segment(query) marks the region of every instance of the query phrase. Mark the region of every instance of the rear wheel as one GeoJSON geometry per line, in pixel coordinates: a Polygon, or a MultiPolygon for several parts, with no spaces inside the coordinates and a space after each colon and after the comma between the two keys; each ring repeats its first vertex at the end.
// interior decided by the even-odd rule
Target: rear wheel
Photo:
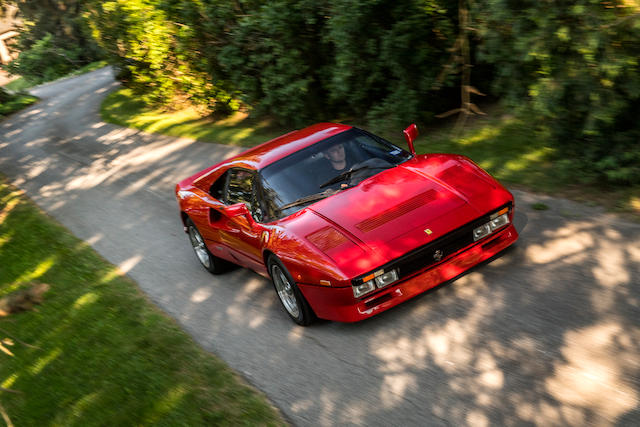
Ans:
{"type": "Polygon", "coordinates": [[[315,315],[290,274],[278,258],[272,255],[268,260],[268,270],[271,277],[278,296],[283,306],[293,321],[302,326],[306,326],[312,323],[315,319],[315,315]]]}
{"type": "Polygon", "coordinates": [[[204,268],[208,270],[211,273],[218,274],[224,271],[227,263],[223,260],[213,255],[206,246],[204,239],[191,219],[187,219],[186,224],[189,237],[192,247],[198,259],[204,268]]]}

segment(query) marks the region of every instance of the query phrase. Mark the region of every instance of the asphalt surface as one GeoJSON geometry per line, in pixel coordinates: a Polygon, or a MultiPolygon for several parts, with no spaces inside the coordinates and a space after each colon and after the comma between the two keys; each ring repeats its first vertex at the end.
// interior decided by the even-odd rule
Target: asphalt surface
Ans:
{"type": "Polygon", "coordinates": [[[42,86],[31,91],[42,101],[0,123],[0,169],[41,207],[131,277],[156,304],[176,319],[203,347],[217,354],[269,397],[293,425],[473,425],[514,424],[551,425],[640,425],[640,227],[596,208],[515,191],[517,207],[516,225],[521,237],[516,246],[459,279],[378,316],[356,324],[321,322],[305,329],[292,324],[281,307],[269,281],[243,268],[215,277],[200,268],[180,225],[173,189],[177,181],[236,152],[237,148],[149,134],[101,122],[98,109],[107,92],[117,87],[109,68],[42,86]],[[537,212],[530,207],[534,203],[543,202],[551,209],[537,212]]]}

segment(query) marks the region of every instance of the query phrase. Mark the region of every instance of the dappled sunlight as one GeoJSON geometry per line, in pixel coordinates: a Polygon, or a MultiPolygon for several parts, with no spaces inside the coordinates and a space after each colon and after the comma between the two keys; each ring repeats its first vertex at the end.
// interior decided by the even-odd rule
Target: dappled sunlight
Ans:
{"type": "Polygon", "coordinates": [[[232,283],[227,284],[238,288],[233,298],[233,302],[229,304],[225,311],[231,320],[238,325],[243,325],[253,329],[263,326],[267,319],[268,309],[273,306],[276,301],[277,297],[273,294],[264,291],[271,291],[271,288],[262,276],[255,275],[254,277],[248,280],[244,284],[232,283]],[[268,295],[274,298],[258,298],[262,295],[268,295]]]}
{"type": "MultiPolygon", "coordinates": [[[[95,391],[84,396],[76,401],[72,406],[70,411],[72,416],[76,418],[80,418],[85,411],[90,407],[97,404],[100,400],[102,396],[103,392],[101,391],[95,391]]],[[[63,424],[69,420],[67,419],[59,419],[59,424],[63,424]]]]}
{"type": "MultiPolygon", "coordinates": [[[[371,321],[375,326],[368,339],[369,353],[376,361],[367,363],[375,367],[379,376],[377,389],[368,391],[380,402],[379,412],[406,410],[413,407],[427,407],[426,412],[455,425],[490,425],[528,423],[541,426],[551,425],[611,424],[627,419],[638,408],[640,397],[635,379],[640,365],[640,328],[632,320],[638,301],[635,277],[640,277],[640,228],[630,234],[622,234],[614,221],[589,222],[560,216],[542,224],[532,216],[515,249],[444,286],[371,321]],[[407,329],[385,326],[397,316],[406,322],[407,329]],[[436,388],[424,388],[429,384],[437,384],[436,388]]],[[[540,215],[523,209],[525,215],[540,215]]]]}
{"type": "Polygon", "coordinates": [[[526,251],[526,255],[529,260],[537,264],[546,264],[559,261],[570,263],[575,263],[583,261],[588,255],[588,250],[594,247],[594,239],[591,233],[583,229],[589,225],[585,223],[574,223],[557,230],[545,232],[544,235],[546,239],[545,243],[528,245],[526,251]]]}
{"type": "Polygon", "coordinates": [[[122,273],[126,274],[134,268],[143,258],[141,255],[136,255],[118,264],[118,268],[122,273]]]}
{"type": "MultiPolygon", "coordinates": [[[[606,239],[601,240],[595,252],[595,260],[600,264],[592,269],[595,279],[602,285],[611,288],[629,282],[631,279],[629,271],[627,269],[626,249],[632,250],[633,242],[627,243],[623,243],[621,236],[613,230],[608,230],[606,239]]],[[[638,243],[634,246],[638,247],[638,243]]]]}
{"type": "Polygon", "coordinates": [[[292,328],[288,333],[287,337],[289,342],[295,343],[299,343],[305,336],[305,330],[302,328],[292,328]]]}
{"type": "Polygon", "coordinates": [[[3,199],[2,203],[3,205],[0,211],[0,224],[4,223],[4,222],[8,217],[15,207],[19,204],[20,200],[17,196],[17,194],[11,194],[7,197],[13,197],[5,202],[3,199]]]}
{"type": "Polygon", "coordinates": [[[8,231],[0,236],[0,250],[2,250],[3,246],[9,243],[12,239],[15,234],[15,231],[8,231]]]}
{"type": "Polygon", "coordinates": [[[72,307],[75,310],[82,308],[83,308],[96,302],[99,298],[98,294],[94,292],[89,292],[79,297],[74,303],[72,307]]]}
{"type": "MultiPolygon", "coordinates": [[[[481,130],[470,136],[463,137],[457,140],[457,144],[462,146],[466,146],[470,145],[494,138],[501,134],[503,130],[503,126],[484,126],[481,130]]],[[[503,124],[507,125],[508,121],[503,124]]]]}
{"type": "Polygon", "coordinates": [[[556,399],[564,404],[590,411],[595,411],[609,421],[613,422],[626,412],[634,409],[638,405],[639,397],[633,380],[628,377],[628,373],[637,373],[638,366],[637,361],[638,344],[640,340],[640,328],[636,327],[629,330],[618,323],[608,322],[574,331],[570,331],[565,334],[565,343],[561,350],[564,359],[555,363],[555,374],[545,381],[547,391],[556,399]],[[613,353],[616,358],[610,358],[613,353]]]}
{"type": "Polygon", "coordinates": [[[502,169],[506,172],[512,173],[524,170],[529,167],[533,164],[541,162],[547,158],[553,151],[548,147],[543,147],[529,152],[524,153],[520,158],[515,159],[506,161],[502,169]]]}
{"type": "Polygon", "coordinates": [[[86,244],[90,245],[91,246],[95,245],[97,243],[105,237],[103,233],[96,233],[96,234],[86,240],[86,244]]]}
{"type": "Polygon", "coordinates": [[[5,135],[7,138],[11,138],[16,136],[22,132],[22,130],[20,129],[15,129],[11,131],[6,133],[5,135]]]}
{"type": "Polygon", "coordinates": [[[111,271],[104,275],[100,282],[102,285],[108,283],[117,277],[118,277],[131,271],[138,263],[142,261],[143,257],[140,255],[136,255],[118,264],[118,268],[112,269],[111,271]]]}
{"type": "Polygon", "coordinates": [[[62,348],[56,348],[51,350],[47,355],[39,358],[36,361],[28,370],[32,375],[37,375],[43,370],[51,363],[57,359],[62,353],[62,348]]]}
{"type": "Polygon", "coordinates": [[[1,387],[6,388],[11,388],[16,381],[18,380],[19,376],[18,374],[14,373],[13,373],[0,384],[1,387]]]}
{"type": "Polygon", "coordinates": [[[145,419],[144,424],[155,424],[159,422],[164,415],[168,413],[180,404],[181,401],[188,392],[188,391],[184,384],[177,384],[165,394],[162,398],[158,399],[152,411],[145,419]]]}
{"type": "Polygon", "coordinates": [[[411,391],[415,393],[418,389],[417,380],[413,375],[402,373],[398,373],[394,374],[389,374],[385,375],[381,386],[380,393],[378,397],[384,409],[391,409],[398,403],[402,401],[407,392],[411,391]]]}
{"type": "Polygon", "coordinates": [[[196,290],[196,291],[192,293],[190,300],[192,302],[197,303],[201,303],[205,301],[211,297],[212,295],[212,289],[208,287],[201,287],[196,290]]]}
{"type": "Polygon", "coordinates": [[[25,272],[13,281],[13,284],[7,288],[10,291],[17,289],[23,284],[32,281],[41,277],[55,265],[57,261],[57,256],[50,256],[42,261],[34,268],[25,272]]]}

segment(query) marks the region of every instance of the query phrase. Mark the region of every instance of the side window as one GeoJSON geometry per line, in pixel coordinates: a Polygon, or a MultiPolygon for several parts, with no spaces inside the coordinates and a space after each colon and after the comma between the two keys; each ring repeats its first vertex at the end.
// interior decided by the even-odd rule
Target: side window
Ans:
{"type": "Polygon", "coordinates": [[[254,196],[253,187],[253,179],[254,175],[251,171],[243,169],[233,169],[228,172],[229,176],[225,199],[226,203],[230,205],[238,203],[245,203],[250,210],[252,210],[254,196]]]}
{"type": "Polygon", "coordinates": [[[222,201],[224,200],[224,192],[229,173],[229,171],[227,171],[217,179],[210,187],[209,194],[216,199],[222,201]]]}

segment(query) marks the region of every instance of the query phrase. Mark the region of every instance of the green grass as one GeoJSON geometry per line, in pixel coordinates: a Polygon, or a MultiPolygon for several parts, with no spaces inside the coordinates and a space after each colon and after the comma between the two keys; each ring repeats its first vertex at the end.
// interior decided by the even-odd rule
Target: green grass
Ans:
{"type": "Polygon", "coordinates": [[[548,205],[545,204],[540,202],[538,202],[531,205],[531,207],[532,209],[542,211],[547,210],[549,209],[548,205]]]}
{"type": "Polygon", "coordinates": [[[469,157],[499,180],[508,183],[521,185],[538,191],[551,192],[557,187],[557,178],[552,176],[553,165],[550,159],[553,150],[547,142],[548,137],[543,130],[530,126],[522,120],[511,117],[497,117],[489,119],[480,119],[473,123],[459,135],[454,135],[452,130],[445,128],[428,132],[417,140],[416,147],[417,152],[440,152],[462,154],[469,157]]]}
{"type": "Polygon", "coordinates": [[[8,101],[0,104],[0,117],[7,116],[28,106],[36,102],[38,98],[30,95],[22,94],[17,94],[12,96],[8,101]]]}
{"type": "Polygon", "coordinates": [[[188,108],[178,111],[165,111],[161,109],[147,107],[142,101],[138,100],[130,89],[124,88],[108,94],[102,105],[101,110],[102,117],[105,121],[127,127],[178,137],[186,137],[208,142],[249,147],[276,137],[286,132],[286,130],[272,126],[268,120],[253,120],[243,113],[237,113],[230,117],[217,120],[209,117],[203,117],[195,108],[188,108]]]}
{"type": "Polygon", "coordinates": [[[96,61],[88,64],[68,74],[68,76],[73,76],[82,74],[96,70],[104,67],[108,65],[108,63],[105,59],[100,61],[96,61]]]}
{"type": "Polygon", "coordinates": [[[28,311],[0,318],[0,341],[10,338],[15,345],[4,345],[14,356],[0,352],[0,386],[18,393],[0,391],[0,411],[4,409],[15,425],[183,425],[284,425],[284,421],[260,394],[248,386],[219,359],[203,350],[169,318],[147,300],[132,281],[118,273],[117,269],[105,261],[90,248],[36,208],[31,202],[0,178],[0,298],[28,286],[31,281],[48,283],[51,287],[37,311],[28,311]]]}
{"type": "MultiPolygon", "coordinates": [[[[19,77],[4,86],[4,88],[15,92],[20,92],[40,84],[45,83],[45,81],[40,80],[36,81],[32,81],[23,77],[19,77]]],[[[108,65],[107,61],[97,61],[86,65],[78,69],[71,72],[65,76],[61,76],[60,78],[73,76],[83,74],[103,67],[108,65]]]]}
{"type": "Polygon", "coordinates": [[[31,87],[32,86],[24,77],[20,77],[10,82],[4,86],[5,89],[10,90],[14,92],[20,92],[25,90],[31,87]]]}

